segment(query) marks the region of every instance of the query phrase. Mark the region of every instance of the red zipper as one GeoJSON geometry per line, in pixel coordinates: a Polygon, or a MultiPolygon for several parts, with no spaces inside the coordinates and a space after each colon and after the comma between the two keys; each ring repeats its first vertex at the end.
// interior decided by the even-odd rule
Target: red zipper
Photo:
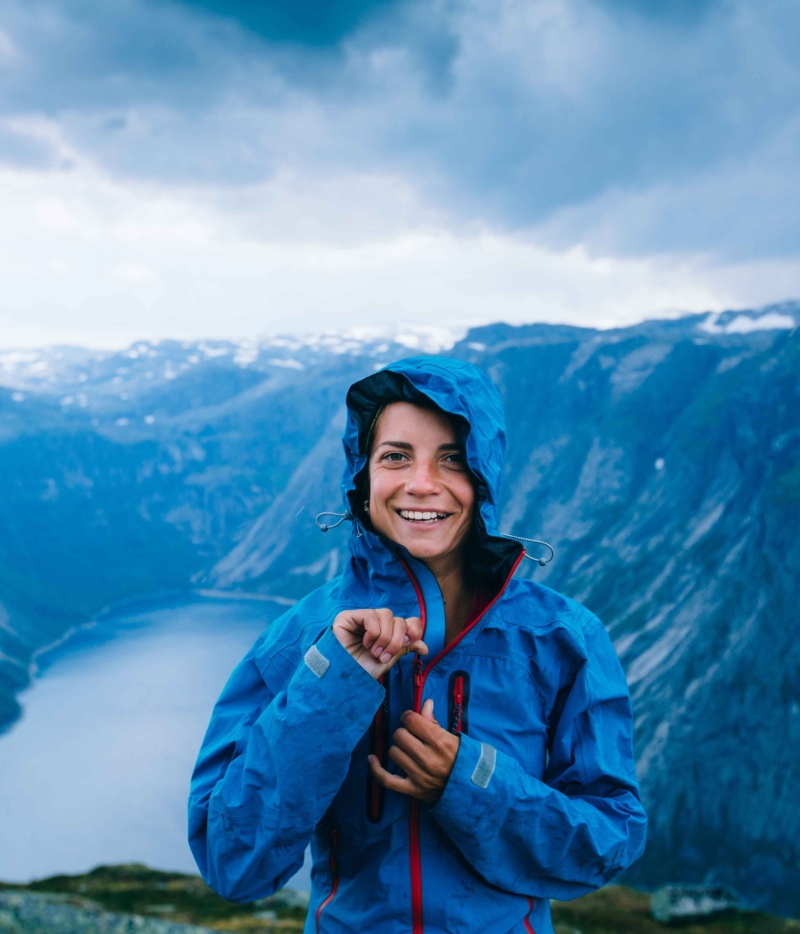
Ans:
{"type": "MultiPolygon", "coordinates": [[[[419,829],[419,799],[412,799],[410,807],[410,824],[409,833],[412,911],[412,934],[423,934],[422,899],[422,880],[419,829]]],[[[523,548],[510,571],[502,587],[494,598],[472,622],[423,669],[421,657],[416,656],[414,664],[414,712],[420,712],[425,681],[430,671],[448,652],[452,650],[481,619],[503,594],[525,554],[523,548]]],[[[424,595],[411,569],[398,554],[398,559],[411,580],[419,603],[421,620],[423,629],[423,641],[427,615],[424,595]]]]}
{"type": "Polygon", "coordinates": [[[316,914],[316,932],[319,934],[320,928],[320,921],[322,913],[326,906],[332,901],[336,894],[338,887],[339,880],[338,847],[339,837],[337,828],[332,828],[331,833],[331,851],[329,860],[329,864],[332,880],[332,886],[330,894],[320,905],[316,914]]]}
{"type": "Polygon", "coordinates": [[[467,734],[469,727],[468,711],[470,698],[470,674],[464,670],[455,670],[450,675],[447,688],[449,708],[447,712],[447,730],[456,735],[467,734]]]}
{"type": "MultiPolygon", "coordinates": [[[[413,798],[410,803],[410,813],[409,836],[412,914],[412,934],[422,934],[423,929],[422,910],[422,885],[419,831],[419,801],[413,798]]],[[[407,573],[415,590],[419,605],[423,640],[427,619],[427,611],[423,593],[413,573],[403,560],[399,558],[401,564],[407,573]]],[[[422,675],[422,659],[417,655],[413,663],[414,703],[413,708],[417,713],[420,709],[420,701],[424,679],[422,675]]]]}
{"type": "MultiPolygon", "coordinates": [[[[531,924],[528,916],[526,916],[524,922],[527,934],[536,934],[536,933],[531,924]]],[[[533,911],[533,898],[528,896],[529,907],[529,911],[528,915],[533,911]]]]}
{"type": "Polygon", "coordinates": [[[459,675],[455,680],[453,694],[453,726],[452,731],[457,734],[460,734],[462,730],[462,720],[464,692],[464,684],[463,677],[459,675]]]}

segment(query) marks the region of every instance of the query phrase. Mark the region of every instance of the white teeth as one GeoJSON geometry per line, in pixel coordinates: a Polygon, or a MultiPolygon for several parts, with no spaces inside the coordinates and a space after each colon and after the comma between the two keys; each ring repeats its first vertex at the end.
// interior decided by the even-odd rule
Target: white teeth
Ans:
{"type": "Polygon", "coordinates": [[[447,518],[448,514],[426,511],[421,511],[399,510],[399,513],[403,518],[416,521],[434,521],[447,518]]]}

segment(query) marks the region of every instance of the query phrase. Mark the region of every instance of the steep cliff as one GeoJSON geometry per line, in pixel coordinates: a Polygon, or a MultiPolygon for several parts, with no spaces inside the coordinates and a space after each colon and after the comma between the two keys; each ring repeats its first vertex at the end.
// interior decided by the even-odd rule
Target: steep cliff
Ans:
{"type": "MultiPolygon", "coordinates": [[[[604,619],[626,669],[634,701],[639,771],[652,825],[646,857],[628,874],[633,883],[717,882],[739,888],[751,905],[800,915],[800,655],[795,608],[800,601],[800,335],[800,305],[787,305],[755,312],[691,317],[607,332],[546,325],[478,328],[448,351],[489,371],[504,398],[510,434],[501,513],[503,530],[551,540],[558,558],[536,578],[582,601],[604,619]]],[[[194,586],[260,591],[295,598],[337,573],[345,554],[347,526],[321,534],[312,519],[322,509],[340,510],[342,399],[349,382],[389,360],[408,354],[413,338],[389,340],[136,345],[123,355],[58,350],[25,359],[1,355],[0,518],[6,530],[0,550],[0,723],[10,721],[34,651],[115,600],[194,586]]]]}

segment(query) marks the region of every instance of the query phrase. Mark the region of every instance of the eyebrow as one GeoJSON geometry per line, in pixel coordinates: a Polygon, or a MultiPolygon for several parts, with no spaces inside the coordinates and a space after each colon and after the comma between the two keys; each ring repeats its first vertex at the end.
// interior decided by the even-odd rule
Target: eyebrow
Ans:
{"type": "MultiPolygon", "coordinates": [[[[399,448],[405,450],[413,451],[413,446],[411,443],[402,441],[393,441],[392,440],[382,442],[376,447],[390,446],[399,448]]],[[[461,450],[461,446],[455,442],[450,442],[439,445],[437,449],[438,451],[447,450],[461,450]]]]}

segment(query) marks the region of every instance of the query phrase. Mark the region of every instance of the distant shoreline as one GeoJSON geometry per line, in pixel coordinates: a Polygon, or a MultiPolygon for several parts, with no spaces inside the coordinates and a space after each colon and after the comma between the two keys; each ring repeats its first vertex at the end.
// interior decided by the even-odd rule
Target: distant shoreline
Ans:
{"type": "MultiPolygon", "coordinates": [[[[181,588],[127,598],[108,604],[84,622],[73,625],[56,639],[34,650],[28,668],[29,683],[16,694],[19,699],[30,691],[53,663],[76,647],[76,640],[83,636],[98,633],[97,645],[113,640],[117,634],[114,630],[106,631],[106,638],[99,638],[98,624],[115,619],[125,619],[136,611],[147,612],[160,607],[178,606],[207,600],[235,602],[264,602],[288,608],[298,601],[283,596],[205,588],[181,588]]],[[[20,719],[24,712],[24,705],[18,715],[8,718],[0,718],[0,740],[20,719]]]]}

